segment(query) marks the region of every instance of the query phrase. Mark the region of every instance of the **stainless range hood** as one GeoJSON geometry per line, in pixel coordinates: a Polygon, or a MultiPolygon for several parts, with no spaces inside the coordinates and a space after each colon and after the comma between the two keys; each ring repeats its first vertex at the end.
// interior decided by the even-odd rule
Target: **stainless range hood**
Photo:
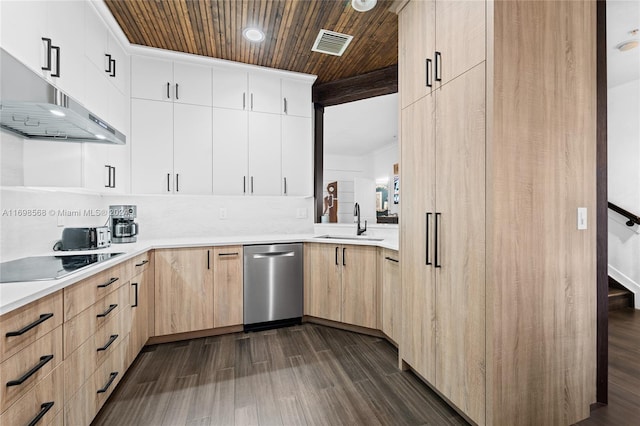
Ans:
{"type": "Polygon", "coordinates": [[[123,134],[32,71],[1,48],[0,51],[0,127],[23,138],[55,141],[107,143],[112,144],[126,144],[126,138],[123,134]]]}

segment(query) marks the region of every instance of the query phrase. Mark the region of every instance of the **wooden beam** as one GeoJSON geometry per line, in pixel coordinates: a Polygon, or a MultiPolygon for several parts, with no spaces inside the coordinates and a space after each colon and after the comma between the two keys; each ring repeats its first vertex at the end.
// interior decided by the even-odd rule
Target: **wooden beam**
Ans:
{"type": "Polygon", "coordinates": [[[314,85],[313,90],[313,102],[321,105],[325,107],[340,104],[398,92],[398,69],[397,64],[390,66],[367,73],[343,79],[320,84],[314,85]]]}

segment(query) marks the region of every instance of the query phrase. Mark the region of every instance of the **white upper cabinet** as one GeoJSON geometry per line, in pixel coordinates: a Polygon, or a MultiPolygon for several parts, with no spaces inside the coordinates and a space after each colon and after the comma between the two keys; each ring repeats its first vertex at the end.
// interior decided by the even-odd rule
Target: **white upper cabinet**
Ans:
{"type": "Polygon", "coordinates": [[[135,98],[196,105],[211,106],[212,82],[211,68],[202,66],[168,61],[159,59],[137,56],[133,56],[131,60],[132,73],[131,96],[135,98]]]}
{"type": "Polygon", "coordinates": [[[313,151],[312,124],[310,119],[305,117],[289,116],[283,116],[282,122],[282,194],[290,196],[309,196],[313,195],[313,151]]]}
{"type": "Polygon", "coordinates": [[[282,99],[283,97],[282,113],[286,115],[305,117],[312,117],[312,98],[311,83],[304,81],[288,79],[282,79],[282,99]]]}
{"type": "Polygon", "coordinates": [[[105,56],[108,52],[109,38],[109,31],[98,13],[90,2],[85,2],[85,32],[84,36],[85,54],[89,62],[99,69],[106,73],[108,65],[108,58],[105,56]]]}
{"type": "Polygon", "coordinates": [[[247,85],[248,73],[239,70],[223,68],[213,68],[213,107],[228,108],[239,110],[243,110],[247,109],[248,101],[247,85]]]}
{"type": "Polygon", "coordinates": [[[1,46],[8,52],[40,75],[46,75],[42,68],[45,64],[45,45],[41,37],[47,37],[47,7],[43,7],[43,3],[32,1],[0,1],[0,16],[1,20],[0,39],[1,46]]]}
{"type": "Polygon", "coordinates": [[[181,194],[212,194],[212,121],[211,108],[196,105],[174,104],[173,166],[175,184],[174,192],[181,194]]]}
{"type": "Polygon", "coordinates": [[[282,112],[281,84],[279,77],[264,73],[249,73],[249,111],[279,114],[282,112]]]}
{"type": "Polygon", "coordinates": [[[219,108],[213,107],[213,193],[217,195],[243,195],[247,193],[248,187],[248,114],[244,111],[235,109],[219,108]]]}
{"type": "Polygon", "coordinates": [[[281,195],[281,118],[278,114],[255,113],[249,113],[249,178],[248,193],[252,195],[281,195]]]}
{"type": "Polygon", "coordinates": [[[109,33],[107,53],[105,55],[105,66],[104,71],[109,80],[121,93],[126,94],[129,98],[130,72],[130,57],[124,50],[111,33],[109,33]]]}

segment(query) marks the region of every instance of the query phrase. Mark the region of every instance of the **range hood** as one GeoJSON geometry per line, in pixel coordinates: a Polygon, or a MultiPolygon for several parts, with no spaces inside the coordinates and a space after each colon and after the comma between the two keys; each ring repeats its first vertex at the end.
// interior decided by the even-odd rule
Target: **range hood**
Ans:
{"type": "Polygon", "coordinates": [[[0,127],[23,138],[66,142],[88,142],[118,144],[126,144],[126,136],[45,80],[14,58],[4,50],[0,48],[0,127]]]}

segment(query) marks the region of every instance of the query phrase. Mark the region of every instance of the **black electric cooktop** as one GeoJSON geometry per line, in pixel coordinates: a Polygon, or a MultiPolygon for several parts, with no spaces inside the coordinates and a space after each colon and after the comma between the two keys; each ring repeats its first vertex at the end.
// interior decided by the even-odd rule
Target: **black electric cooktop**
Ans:
{"type": "Polygon", "coordinates": [[[85,267],[105,261],[123,253],[99,253],[97,254],[75,255],[45,256],[21,258],[16,260],[0,263],[0,283],[17,282],[35,281],[57,279],[61,278],[85,267]]]}

